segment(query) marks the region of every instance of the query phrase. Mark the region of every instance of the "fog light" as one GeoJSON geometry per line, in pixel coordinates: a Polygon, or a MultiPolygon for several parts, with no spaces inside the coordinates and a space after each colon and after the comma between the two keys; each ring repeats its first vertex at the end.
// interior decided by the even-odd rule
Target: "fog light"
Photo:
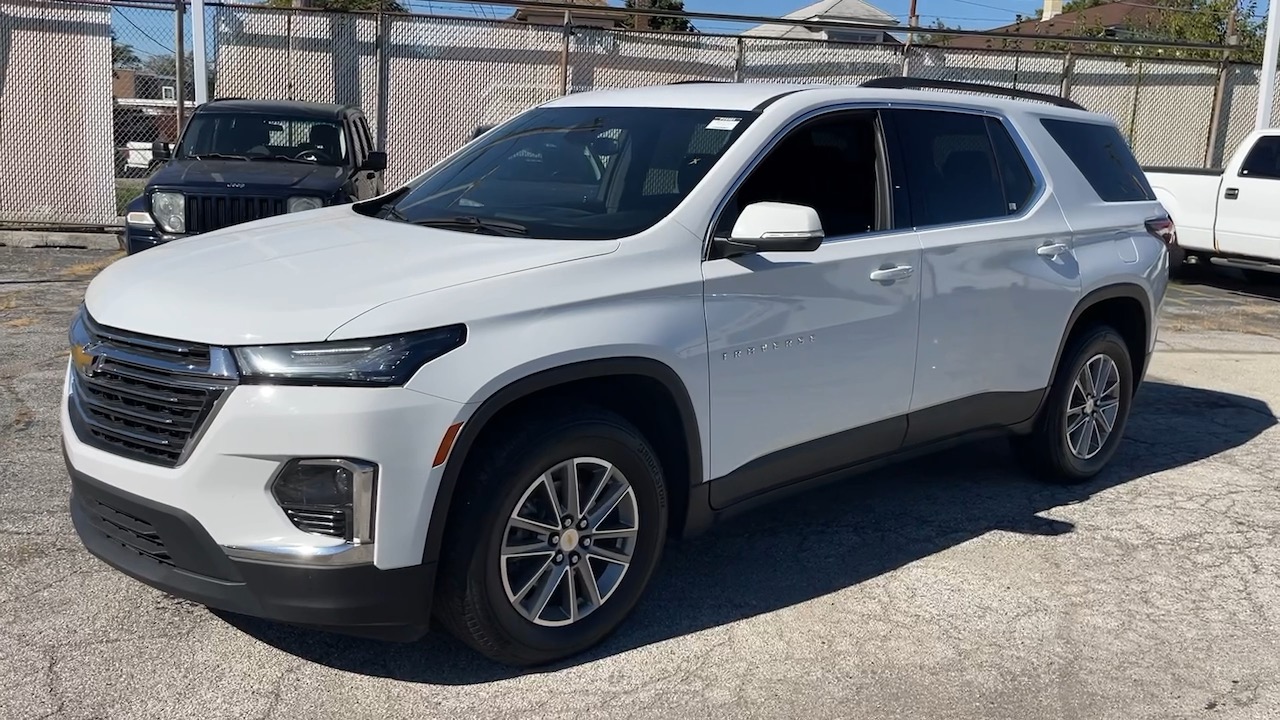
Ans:
{"type": "Polygon", "coordinates": [[[344,459],[296,459],[285,464],[271,485],[271,494],[293,524],[304,532],[341,538],[359,544],[373,542],[374,487],[378,466],[360,460],[344,459]]]}

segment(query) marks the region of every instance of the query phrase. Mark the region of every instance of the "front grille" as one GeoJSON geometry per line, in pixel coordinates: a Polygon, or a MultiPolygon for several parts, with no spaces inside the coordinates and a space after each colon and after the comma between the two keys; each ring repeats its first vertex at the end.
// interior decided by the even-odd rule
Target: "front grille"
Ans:
{"type": "Polygon", "coordinates": [[[320,509],[296,507],[285,507],[284,512],[294,525],[305,532],[343,538],[348,538],[347,529],[347,512],[341,509],[328,508],[320,509]]]}
{"type": "Polygon", "coordinates": [[[221,399],[235,383],[234,366],[221,348],[161,339],[100,327],[84,312],[77,319],[72,332],[74,370],[68,408],[74,429],[82,442],[117,455],[165,467],[175,467],[183,461],[221,399]]]}
{"type": "Polygon", "coordinates": [[[91,498],[86,498],[83,505],[93,526],[113,541],[143,557],[165,565],[174,566],[174,563],[163,541],[150,523],[91,498]]]}
{"type": "Polygon", "coordinates": [[[186,230],[190,233],[203,233],[254,220],[285,214],[287,210],[287,200],[283,198],[229,195],[187,195],[185,209],[186,230]]]}

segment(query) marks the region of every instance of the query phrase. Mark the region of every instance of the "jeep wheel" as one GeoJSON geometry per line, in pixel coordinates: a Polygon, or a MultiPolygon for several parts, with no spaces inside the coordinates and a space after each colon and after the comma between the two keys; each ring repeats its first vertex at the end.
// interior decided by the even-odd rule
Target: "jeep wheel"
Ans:
{"type": "Polygon", "coordinates": [[[1069,344],[1034,430],[1030,435],[1014,438],[1013,445],[1016,455],[1023,465],[1046,481],[1063,484],[1086,482],[1103,469],[1115,453],[1123,435],[1134,393],[1134,378],[1130,354],[1123,338],[1109,326],[1096,326],[1085,331],[1069,344]]]}
{"type": "Polygon", "coordinates": [[[544,664],[572,656],[598,643],[617,627],[636,605],[658,562],[667,530],[667,503],[661,468],[647,440],[623,418],[602,409],[580,409],[557,414],[549,423],[545,416],[531,416],[490,435],[475,465],[468,465],[459,479],[459,494],[448,522],[442,557],[438,611],[444,624],[456,636],[493,660],[519,666],[544,664]]]}

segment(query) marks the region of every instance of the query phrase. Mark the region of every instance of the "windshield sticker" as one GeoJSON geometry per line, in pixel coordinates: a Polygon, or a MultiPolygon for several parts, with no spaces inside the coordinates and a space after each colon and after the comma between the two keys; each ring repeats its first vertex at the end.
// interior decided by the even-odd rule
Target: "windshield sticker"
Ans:
{"type": "Polygon", "coordinates": [[[718,117],[706,126],[706,130],[715,130],[730,131],[736,128],[741,121],[741,118],[727,117],[718,117]]]}

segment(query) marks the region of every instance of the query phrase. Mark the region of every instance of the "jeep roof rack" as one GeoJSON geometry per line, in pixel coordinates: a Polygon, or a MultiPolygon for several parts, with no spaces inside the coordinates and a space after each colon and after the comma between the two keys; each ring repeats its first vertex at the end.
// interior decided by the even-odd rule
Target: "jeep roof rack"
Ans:
{"type": "Polygon", "coordinates": [[[886,76],[862,82],[860,86],[867,88],[892,89],[933,89],[950,90],[1008,96],[1012,98],[1045,102],[1059,107],[1083,111],[1087,109],[1071,100],[1050,94],[1021,90],[986,84],[899,76],[886,76]]]}

